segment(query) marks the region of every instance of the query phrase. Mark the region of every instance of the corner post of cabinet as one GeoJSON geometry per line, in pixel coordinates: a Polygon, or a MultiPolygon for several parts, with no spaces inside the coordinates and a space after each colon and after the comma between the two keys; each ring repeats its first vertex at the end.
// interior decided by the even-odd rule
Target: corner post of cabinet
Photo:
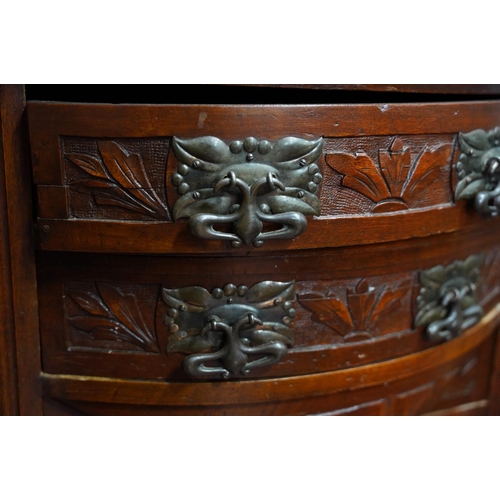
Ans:
{"type": "Polygon", "coordinates": [[[29,154],[29,146],[25,116],[25,97],[23,85],[0,85],[0,280],[0,319],[1,323],[0,336],[0,413],[7,415],[39,415],[43,414],[40,376],[41,368],[33,225],[32,188],[29,154]]]}

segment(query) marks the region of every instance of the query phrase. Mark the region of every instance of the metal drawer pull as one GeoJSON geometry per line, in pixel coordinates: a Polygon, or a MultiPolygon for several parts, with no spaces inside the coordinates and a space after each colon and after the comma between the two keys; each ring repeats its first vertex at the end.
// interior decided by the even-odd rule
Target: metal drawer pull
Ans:
{"type": "Polygon", "coordinates": [[[446,267],[441,265],[436,266],[428,270],[420,272],[419,277],[421,287],[417,302],[418,311],[414,323],[414,327],[425,327],[428,338],[433,341],[442,340],[449,340],[457,336],[466,329],[477,323],[483,315],[483,309],[478,303],[475,291],[480,274],[480,268],[483,260],[482,255],[472,255],[464,261],[456,261],[446,267]]]}
{"type": "Polygon", "coordinates": [[[215,137],[206,137],[184,140],[173,137],[172,148],[180,163],[171,179],[180,196],[175,203],[173,209],[174,220],[188,217],[191,232],[200,238],[230,241],[233,247],[250,244],[260,248],[268,239],[291,239],[303,233],[307,225],[306,215],[320,215],[319,199],[316,195],[322,180],[319,168],[314,162],[322,155],[323,139],[312,141],[291,137],[280,139],[274,143],[249,137],[243,141],[233,141],[229,145],[215,137]],[[223,230],[214,229],[215,224],[232,224],[231,229],[223,230]],[[265,231],[265,223],[280,227],[265,231]]]}
{"type": "Polygon", "coordinates": [[[500,126],[488,132],[479,129],[465,134],[459,134],[459,145],[461,152],[456,168],[459,181],[456,186],[455,193],[455,200],[472,199],[476,210],[483,215],[498,216],[500,207],[500,126]]]}
{"type": "Polygon", "coordinates": [[[295,298],[295,282],[285,282],[263,281],[250,288],[228,284],[221,288],[216,288],[211,292],[201,287],[191,287],[162,290],[162,299],[169,309],[164,321],[171,333],[167,345],[167,353],[180,352],[190,354],[183,362],[183,369],[193,377],[217,377],[228,378],[248,375],[252,369],[278,363],[287,353],[287,346],[293,345],[294,337],[290,328],[295,312],[293,305],[295,298]]]}

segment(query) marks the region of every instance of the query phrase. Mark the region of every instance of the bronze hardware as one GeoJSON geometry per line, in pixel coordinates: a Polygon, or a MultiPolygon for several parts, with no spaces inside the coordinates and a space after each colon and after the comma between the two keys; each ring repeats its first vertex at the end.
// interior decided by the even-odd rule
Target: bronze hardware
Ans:
{"type": "Polygon", "coordinates": [[[466,134],[459,134],[459,145],[461,152],[456,168],[459,180],[455,190],[455,199],[473,199],[475,210],[484,215],[497,216],[500,208],[500,126],[488,132],[479,129],[466,134]]]}
{"type": "Polygon", "coordinates": [[[163,302],[170,308],[164,321],[171,333],[167,346],[167,352],[181,352],[192,354],[184,360],[183,368],[189,374],[195,377],[205,377],[218,376],[225,378],[248,375],[252,369],[277,363],[286,355],[288,346],[293,344],[293,332],[289,327],[295,314],[293,303],[295,297],[294,282],[283,282],[264,281],[250,287],[228,284],[221,288],[215,288],[211,293],[203,287],[189,287],[177,289],[162,289],[163,302]]]}
{"type": "Polygon", "coordinates": [[[184,140],[173,137],[172,149],[180,163],[171,180],[180,196],[173,208],[174,221],[185,217],[189,218],[189,226],[192,233],[201,238],[227,240],[235,247],[251,244],[258,248],[268,239],[291,239],[303,233],[307,225],[306,215],[320,215],[319,199],[316,195],[322,180],[319,168],[314,162],[322,155],[323,139],[310,141],[289,136],[273,143],[249,137],[243,141],[233,141],[229,145],[215,137],[206,137],[184,140]],[[232,224],[232,228],[226,231],[213,229],[215,224],[232,224]],[[278,229],[265,230],[265,224],[278,225],[278,229]]]}
{"type": "Polygon", "coordinates": [[[421,286],[420,293],[417,299],[418,312],[415,319],[415,327],[424,326],[429,340],[449,340],[457,336],[464,330],[477,323],[483,315],[483,309],[479,304],[475,293],[476,285],[479,278],[482,261],[482,255],[472,255],[464,261],[456,261],[446,267],[441,265],[436,266],[428,270],[420,272],[419,279],[421,286]]]}

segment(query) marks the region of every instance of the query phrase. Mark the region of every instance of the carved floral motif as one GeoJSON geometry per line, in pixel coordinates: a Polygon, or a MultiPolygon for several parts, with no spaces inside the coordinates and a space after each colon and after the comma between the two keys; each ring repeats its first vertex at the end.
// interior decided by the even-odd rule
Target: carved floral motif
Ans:
{"type": "Polygon", "coordinates": [[[131,344],[147,352],[159,353],[159,348],[155,333],[149,329],[138,306],[135,295],[122,292],[119,287],[104,283],[96,284],[98,295],[87,291],[71,292],[70,296],[86,314],[82,314],[68,318],[74,328],[87,332],[90,337],[95,340],[111,340],[131,344]]]}
{"type": "Polygon", "coordinates": [[[145,215],[155,219],[171,220],[165,200],[153,188],[144,165],[142,157],[137,154],[129,154],[124,147],[113,141],[107,140],[97,140],[100,157],[87,154],[68,154],[64,156],[91,177],[71,182],[71,186],[92,188],[94,199],[98,205],[109,205],[118,207],[145,215]]]}
{"type": "Polygon", "coordinates": [[[367,279],[361,279],[354,287],[346,289],[345,298],[334,295],[325,295],[321,293],[308,293],[299,295],[298,300],[303,306],[313,313],[312,320],[325,325],[347,340],[360,340],[373,337],[373,331],[377,324],[401,307],[401,302],[407,294],[411,286],[411,280],[407,278],[398,281],[391,287],[385,285],[377,286],[370,286],[367,279]]]}
{"type": "Polygon", "coordinates": [[[439,177],[441,173],[440,168],[450,162],[451,144],[444,144],[435,148],[425,147],[417,153],[412,152],[410,148],[405,146],[400,138],[395,138],[388,149],[379,149],[377,163],[362,149],[358,150],[354,155],[346,153],[335,153],[326,155],[326,163],[337,172],[343,175],[342,185],[360,193],[376,203],[372,210],[375,213],[405,210],[411,207],[414,203],[439,177]]]}

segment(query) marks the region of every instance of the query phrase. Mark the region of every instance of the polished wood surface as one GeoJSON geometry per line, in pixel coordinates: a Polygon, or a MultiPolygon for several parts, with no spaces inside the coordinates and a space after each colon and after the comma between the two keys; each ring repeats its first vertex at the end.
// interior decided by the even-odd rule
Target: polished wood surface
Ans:
{"type": "Polygon", "coordinates": [[[232,283],[249,287],[270,278],[282,282],[295,282],[296,292],[295,342],[284,363],[253,371],[253,377],[264,378],[316,373],[362,365],[402,356],[433,346],[413,324],[419,270],[465,258],[469,255],[483,252],[485,256],[484,276],[478,289],[478,298],[486,312],[491,309],[500,295],[497,279],[500,262],[500,249],[496,242],[497,220],[490,220],[467,231],[383,244],[321,250],[319,254],[312,250],[281,255],[270,252],[246,257],[157,257],[50,252],[41,254],[38,260],[40,301],[40,313],[44,366],[48,372],[117,377],[179,380],[188,377],[180,368],[183,355],[165,353],[169,333],[163,322],[168,310],[161,298],[161,289],[200,285],[209,290],[232,283]],[[68,318],[78,317],[91,323],[93,309],[84,306],[89,299],[113,310],[140,307],[144,331],[151,332],[151,344],[142,347],[130,342],[94,339],[75,328],[68,318]],[[335,309],[338,300],[345,304],[349,317],[339,324],[335,309]],[[362,297],[373,305],[366,311],[356,303],[362,297]],[[370,332],[352,336],[353,324],[370,332]]]}
{"type": "MultiPolygon", "coordinates": [[[[39,234],[40,248],[44,250],[79,251],[114,253],[220,253],[228,250],[227,242],[205,241],[202,246],[188,231],[183,220],[173,223],[170,213],[177,196],[169,181],[178,163],[170,148],[170,143],[162,137],[213,135],[227,140],[249,136],[264,125],[266,138],[273,139],[288,136],[325,137],[325,159],[319,160],[324,180],[319,192],[321,215],[309,220],[307,234],[292,240],[268,241],[264,249],[274,251],[360,245],[452,232],[482,221],[477,213],[464,209],[464,202],[453,203],[452,188],[455,182],[451,167],[457,156],[456,136],[459,132],[482,128],[488,130],[498,123],[500,105],[494,101],[427,104],[273,106],[217,106],[133,105],[123,106],[44,103],[28,103],[34,181],[38,186],[39,234]],[[126,154],[127,148],[137,147],[152,160],[143,160],[150,187],[143,192],[153,191],[164,202],[165,214],[148,217],[129,210],[95,204],[94,197],[103,192],[99,187],[99,178],[85,180],[66,151],[84,153],[94,162],[98,156],[92,137],[109,137],[110,142],[99,140],[126,154]],[[408,194],[398,192],[401,187],[393,187],[391,193],[385,185],[391,180],[380,177],[380,154],[392,155],[397,148],[408,153],[420,174],[408,180],[408,194]],[[362,168],[380,192],[372,193],[362,185],[363,181],[349,176],[360,167],[346,161],[358,153],[360,146],[371,162],[362,168]],[[162,162],[167,164],[167,173],[157,174],[162,162]],[[401,199],[403,207],[394,207],[394,199],[401,199]],[[358,182],[359,192],[353,189],[354,182],[358,182]]],[[[125,194],[135,196],[136,188],[122,187],[125,194]]],[[[250,249],[243,247],[230,253],[243,254],[250,249]]]]}
{"type": "MultiPolygon", "coordinates": [[[[248,105],[121,105],[24,101],[23,86],[0,86],[0,151],[1,253],[0,411],[4,414],[89,415],[500,415],[499,281],[500,271],[499,218],[480,216],[467,201],[455,201],[456,165],[460,155],[459,134],[500,126],[499,86],[317,85],[332,92],[332,103],[336,91],[372,92],[376,103],[378,92],[463,94],[469,100],[372,104],[248,105]],[[232,248],[226,241],[203,240],[191,234],[185,218],[174,222],[172,212],[179,195],[172,181],[180,164],[172,149],[173,136],[186,139],[214,135],[226,143],[251,137],[275,141],[287,136],[323,141],[323,153],[316,163],[322,175],[316,186],[321,215],[308,215],[305,233],[292,239],[266,241],[263,247],[232,248]],[[196,287],[207,295],[225,287],[246,289],[268,282],[293,283],[293,342],[282,361],[253,369],[245,377],[196,379],[182,368],[188,351],[172,352],[168,349],[179,328],[168,319],[179,314],[164,300],[164,291],[196,287]],[[423,271],[465,260],[477,254],[481,273],[473,292],[484,313],[481,321],[451,340],[430,341],[423,326],[415,326],[423,271]]],[[[302,87],[304,92],[316,92],[314,85],[302,87]]]]}
{"type": "Polygon", "coordinates": [[[290,377],[272,380],[192,384],[117,380],[101,378],[49,375],[44,376],[45,392],[56,399],[67,401],[69,406],[85,410],[87,401],[92,411],[100,408],[99,413],[194,414],[200,413],[253,414],[325,413],[337,407],[343,408],[363,404],[372,409],[371,401],[381,400],[377,404],[381,413],[390,412],[388,398],[399,398],[400,406],[396,413],[414,414],[418,412],[416,407],[409,407],[414,392],[421,407],[420,413],[431,411],[433,402],[439,407],[439,397],[448,390],[454,396],[443,399],[440,403],[445,405],[468,398],[484,399],[488,392],[488,374],[491,366],[492,334],[498,326],[499,311],[496,307],[482,322],[461,337],[433,349],[398,359],[362,367],[302,377],[290,377]],[[437,387],[436,401],[429,401],[427,397],[436,391],[437,387]],[[449,389],[455,382],[460,388],[454,392],[449,389]],[[93,405],[93,401],[110,405],[93,405]]]}
{"type": "Polygon", "coordinates": [[[0,240],[1,247],[0,254],[0,324],[2,325],[0,337],[0,415],[18,414],[17,369],[15,355],[16,351],[15,344],[14,315],[12,299],[12,292],[9,223],[7,209],[6,162],[11,161],[12,155],[9,149],[11,142],[12,128],[9,118],[12,110],[8,108],[7,99],[11,97],[12,89],[5,86],[0,86],[0,128],[1,132],[0,141],[0,240]]]}
{"type": "Polygon", "coordinates": [[[42,413],[40,394],[41,387],[39,374],[41,370],[37,301],[33,237],[32,189],[26,126],[24,115],[25,106],[23,86],[1,85],[0,90],[0,121],[2,136],[2,156],[0,160],[0,166],[2,170],[2,202],[5,210],[2,214],[2,270],[6,274],[1,276],[2,326],[0,365],[2,369],[2,377],[4,412],[10,414],[20,413],[26,415],[42,413]],[[16,389],[16,383],[19,388],[19,393],[16,389]]]}

